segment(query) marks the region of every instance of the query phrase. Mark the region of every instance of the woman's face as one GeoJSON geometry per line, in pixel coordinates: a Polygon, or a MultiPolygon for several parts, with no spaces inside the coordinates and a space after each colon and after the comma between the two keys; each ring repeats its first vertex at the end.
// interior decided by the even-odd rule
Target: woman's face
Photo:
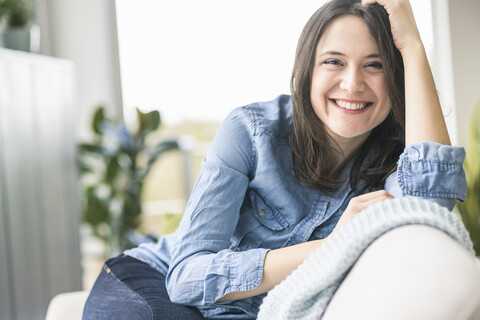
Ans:
{"type": "Polygon", "coordinates": [[[377,46],[366,25],[361,18],[354,16],[342,16],[334,20],[329,24],[317,45],[315,56],[315,63],[312,75],[310,97],[314,111],[319,118],[326,126],[328,132],[339,144],[364,142],[371,130],[381,123],[387,116],[392,108],[385,83],[382,65],[377,46]]]}

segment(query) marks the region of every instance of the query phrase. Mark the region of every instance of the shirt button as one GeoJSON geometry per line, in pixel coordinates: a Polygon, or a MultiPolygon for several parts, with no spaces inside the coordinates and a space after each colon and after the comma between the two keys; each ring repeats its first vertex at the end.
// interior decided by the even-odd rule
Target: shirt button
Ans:
{"type": "Polygon", "coordinates": [[[261,209],[258,213],[260,216],[264,216],[265,214],[265,210],[261,209]]]}

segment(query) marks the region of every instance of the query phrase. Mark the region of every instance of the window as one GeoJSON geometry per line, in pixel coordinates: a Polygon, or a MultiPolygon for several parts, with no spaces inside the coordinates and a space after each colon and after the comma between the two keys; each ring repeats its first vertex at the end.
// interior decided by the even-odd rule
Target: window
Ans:
{"type": "MultiPolygon", "coordinates": [[[[282,93],[289,93],[289,84],[297,40],[306,21],[323,2],[316,0],[289,1],[261,0],[228,1],[224,0],[185,0],[169,1],[147,0],[117,0],[117,14],[122,81],[125,115],[129,117],[136,106],[146,109],[159,109],[166,124],[177,124],[185,120],[212,120],[221,121],[231,109],[251,102],[272,99],[282,93]]],[[[428,54],[432,51],[433,44],[430,1],[414,0],[412,4],[428,54]]]]}
{"type": "Polygon", "coordinates": [[[264,0],[229,1],[221,0],[188,0],[168,1],[146,0],[117,0],[117,8],[122,81],[125,110],[127,116],[135,106],[159,110],[167,124],[176,124],[185,120],[212,120],[221,121],[231,109],[251,102],[272,99],[280,94],[289,92],[289,83],[297,39],[306,21],[319,6],[319,1],[303,0],[300,4],[292,1],[264,0]]]}
{"type": "MultiPolygon", "coordinates": [[[[283,93],[289,93],[290,80],[297,41],[302,29],[309,18],[325,1],[313,0],[292,1],[280,0],[249,0],[239,1],[217,0],[183,0],[169,1],[147,0],[116,0],[124,111],[126,121],[135,113],[135,106],[145,111],[156,109],[160,111],[164,124],[178,135],[187,133],[196,136],[197,142],[188,159],[178,154],[161,159],[157,169],[152,171],[145,186],[144,199],[146,213],[181,213],[193,181],[200,171],[200,164],[219,123],[232,109],[252,102],[270,100],[283,93]]],[[[432,52],[433,40],[430,1],[414,0],[413,5],[420,31],[428,51],[432,52]]]]}

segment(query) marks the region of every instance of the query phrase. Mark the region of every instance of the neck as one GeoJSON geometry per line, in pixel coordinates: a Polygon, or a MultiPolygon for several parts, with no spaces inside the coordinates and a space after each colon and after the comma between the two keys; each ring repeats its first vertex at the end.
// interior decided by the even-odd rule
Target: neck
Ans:
{"type": "Polygon", "coordinates": [[[369,132],[368,132],[360,136],[349,138],[342,137],[334,134],[332,137],[336,145],[332,146],[339,151],[338,154],[337,159],[341,164],[345,160],[349,158],[359,149],[369,136],[369,132]]]}

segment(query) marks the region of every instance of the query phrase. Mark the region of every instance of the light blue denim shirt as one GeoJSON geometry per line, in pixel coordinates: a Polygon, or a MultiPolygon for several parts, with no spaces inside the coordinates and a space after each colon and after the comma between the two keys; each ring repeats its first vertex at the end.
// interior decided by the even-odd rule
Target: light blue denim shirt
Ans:
{"type": "MultiPolygon", "coordinates": [[[[230,319],[243,319],[255,317],[264,295],[231,302],[215,303],[218,299],[231,292],[250,290],[258,286],[262,279],[264,259],[268,250],[298,244],[311,240],[325,238],[330,234],[347,206],[351,198],[368,191],[365,185],[360,185],[359,193],[353,192],[348,181],[351,163],[342,171],[341,176],[346,181],[333,195],[310,189],[300,184],[293,171],[292,152],[289,143],[289,135],[292,119],[292,106],[290,96],[283,95],[272,101],[253,104],[233,110],[219,128],[210,150],[203,162],[202,169],[191,195],[179,227],[174,233],[161,238],[157,244],[146,244],[125,253],[147,263],[166,276],[167,288],[172,301],[183,304],[198,306],[206,317],[213,319],[223,313],[230,313],[230,319]]],[[[462,165],[465,155],[463,148],[446,146],[431,142],[409,145],[399,158],[397,171],[387,179],[384,188],[396,197],[411,196],[426,198],[452,209],[456,199],[466,200],[466,181],[462,165]]]]}

